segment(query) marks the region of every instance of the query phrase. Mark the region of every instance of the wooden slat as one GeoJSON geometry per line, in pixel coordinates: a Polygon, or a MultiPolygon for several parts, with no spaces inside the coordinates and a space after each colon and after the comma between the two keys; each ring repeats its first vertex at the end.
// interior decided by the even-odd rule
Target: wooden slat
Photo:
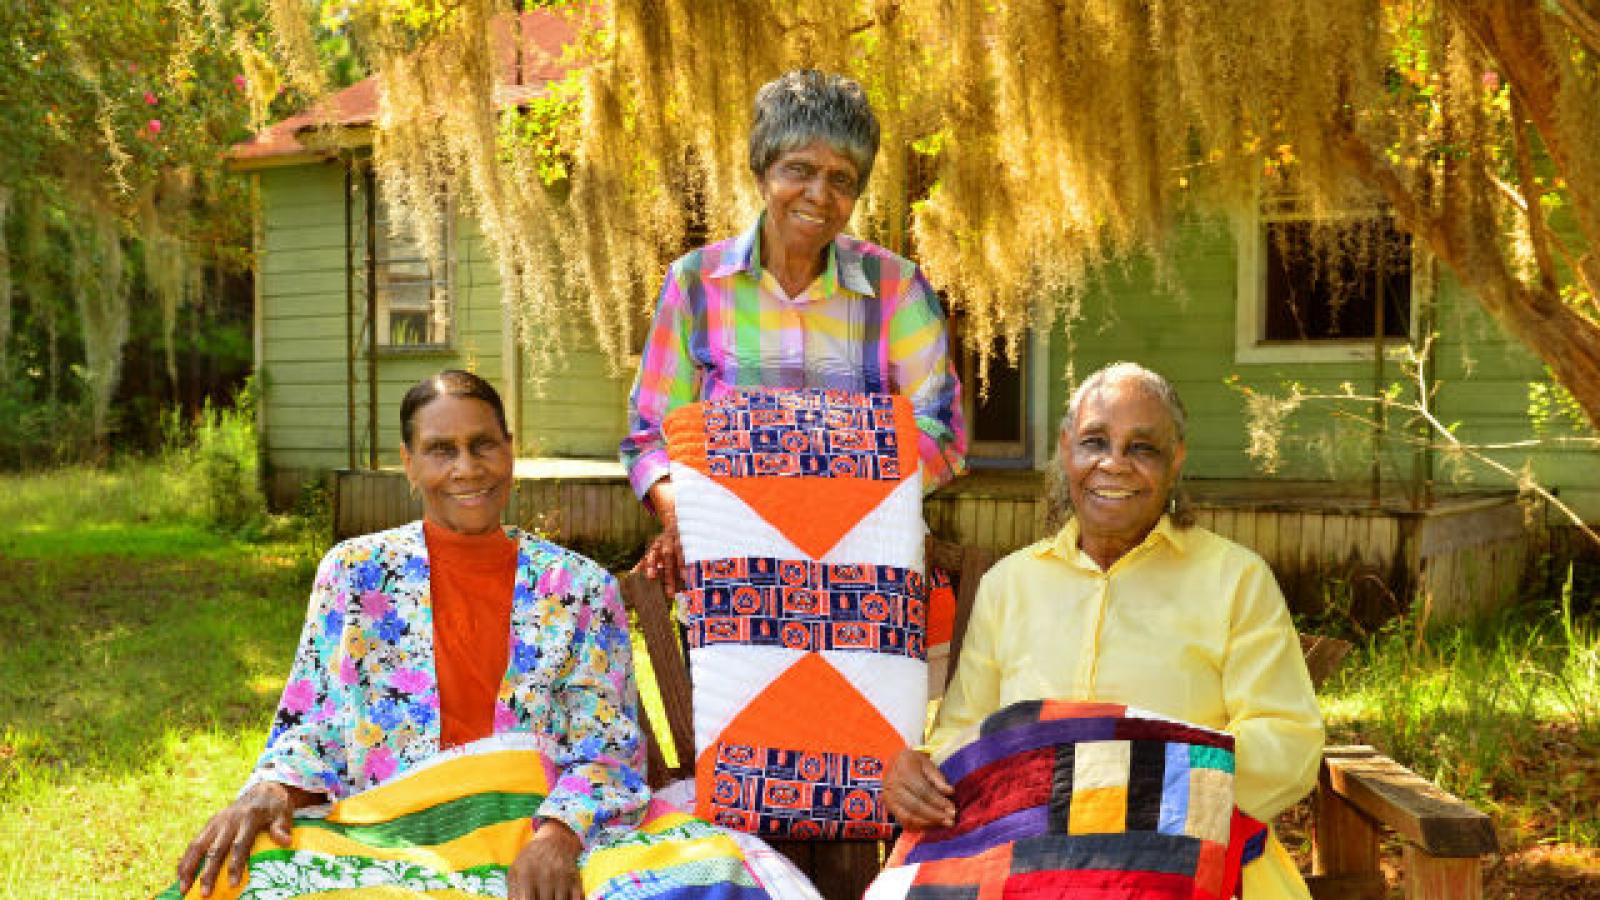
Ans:
{"type": "Polygon", "coordinates": [[[658,582],[639,573],[631,573],[622,577],[620,587],[625,600],[634,611],[650,657],[653,671],[668,721],[670,734],[679,764],[678,770],[671,772],[662,771],[665,778],[656,785],[680,777],[687,777],[692,773],[694,753],[691,688],[688,669],[674,623],[671,604],[658,582]]]}
{"type": "Polygon", "coordinates": [[[1314,688],[1319,686],[1339,668],[1352,649],[1352,644],[1337,638],[1316,635],[1300,634],[1301,647],[1314,688]]]}
{"type": "Polygon", "coordinates": [[[1305,876],[1305,881],[1313,900],[1383,900],[1387,895],[1387,885],[1382,875],[1375,872],[1366,874],[1320,875],[1305,876]]]}
{"type": "Polygon", "coordinates": [[[1369,816],[1436,857],[1475,857],[1498,850],[1497,838],[1490,818],[1368,746],[1328,747],[1325,752],[1329,789],[1369,816]]]}

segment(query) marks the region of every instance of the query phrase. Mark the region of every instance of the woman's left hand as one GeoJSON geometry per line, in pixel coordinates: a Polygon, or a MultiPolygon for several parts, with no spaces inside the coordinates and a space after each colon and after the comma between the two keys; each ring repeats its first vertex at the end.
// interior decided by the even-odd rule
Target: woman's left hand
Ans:
{"type": "Polygon", "coordinates": [[[544,819],[529,843],[518,854],[507,874],[509,900],[583,900],[583,891],[577,861],[583,849],[582,841],[566,824],[553,819],[544,819]]]}

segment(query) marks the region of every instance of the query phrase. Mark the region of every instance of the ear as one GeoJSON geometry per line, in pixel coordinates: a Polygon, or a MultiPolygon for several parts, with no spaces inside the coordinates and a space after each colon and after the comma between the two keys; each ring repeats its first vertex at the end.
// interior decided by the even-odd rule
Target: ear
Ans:
{"type": "Polygon", "coordinates": [[[1173,468],[1172,479],[1175,484],[1181,475],[1182,469],[1186,459],[1187,451],[1186,443],[1180,442],[1176,446],[1173,453],[1173,468]]]}

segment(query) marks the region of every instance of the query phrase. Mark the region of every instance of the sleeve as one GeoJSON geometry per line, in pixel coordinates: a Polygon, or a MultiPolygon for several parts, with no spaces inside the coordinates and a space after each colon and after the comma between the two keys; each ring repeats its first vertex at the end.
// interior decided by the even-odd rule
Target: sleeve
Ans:
{"type": "Polygon", "coordinates": [[[627,615],[615,579],[592,564],[585,564],[570,588],[580,598],[569,669],[556,685],[556,701],[563,711],[566,729],[557,736],[555,764],[561,769],[554,786],[536,814],[542,818],[556,818],[571,828],[591,848],[636,825],[650,796],[644,778],[644,749],[638,722],[639,710],[637,692],[633,677],[627,615]]]}
{"type": "Polygon", "coordinates": [[[642,499],[654,483],[668,474],[668,460],[661,428],[663,419],[673,409],[694,399],[697,385],[696,368],[690,351],[693,322],[681,285],[682,267],[676,262],[668,271],[628,403],[628,433],[620,443],[619,454],[636,495],[642,499]]]}
{"type": "Polygon", "coordinates": [[[980,581],[955,673],[939,709],[932,733],[923,749],[936,757],[952,749],[951,743],[1000,707],[1001,672],[998,660],[1002,651],[999,646],[1001,619],[997,606],[1001,589],[995,570],[991,570],[980,581]]]}
{"type": "Polygon", "coordinates": [[[919,269],[914,269],[909,288],[893,312],[888,331],[890,366],[894,388],[912,401],[919,433],[919,453],[924,469],[924,490],[931,490],[959,476],[965,469],[967,435],[962,411],[961,388],[950,353],[945,317],[937,296],[919,269]]]}
{"type": "Polygon", "coordinates": [[[338,673],[343,654],[342,646],[350,570],[344,554],[337,546],[322,559],[311,594],[306,618],[287,683],[281,697],[265,749],[240,794],[263,781],[277,782],[338,799],[348,793],[350,783],[340,721],[341,709],[338,673]]]}
{"type": "Polygon", "coordinates": [[[1233,615],[1222,680],[1229,730],[1236,739],[1236,801],[1241,811],[1268,822],[1314,787],[1325,735],[1321,716],[1292,621],[1281,591],[1266,564],[1255,558],[1241,577],[1233,599],[1233,615]]]}

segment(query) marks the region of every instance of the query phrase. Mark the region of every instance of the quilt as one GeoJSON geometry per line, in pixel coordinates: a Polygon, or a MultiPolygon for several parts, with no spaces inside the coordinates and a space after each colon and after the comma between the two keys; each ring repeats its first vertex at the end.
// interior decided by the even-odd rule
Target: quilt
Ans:
{"type": "Polygon", "coordinates": [[[693,688],[697,813],[717,825],[782,839],[888,839],[893,829],[880,797],[884,772],[893,755],[921,738],[927,702],[927,620],[921,475],[913,410],[902,396],[818,390],[762,390],[679,407],[664,420],[687,576],[687,632],[693,688]]]}
{"type": "Polygon", "coordinates": [[[1236,809],[1233,797],[1234,748],[1232,735],[1120,705],[1080,702],[1028,701],[1010,705],[987,718],[938,764],[955,791],[956,821],[953,827],[903,834],[865,900],[991,900],[1072,896],[1156,900],[1222,900],[1236,896],[1242,868],[1263,854],[1267,827],[1236,809]]]}
{"type": "MultiPolygon", "coordinates": [[[[504,898],[507,894],[506,871],[532,833],[530,821],[559,772],[533,737],[511,735],[491,738],[453,750],[400,777],[325,808],[296,815],[291,844],[283,848],[264,834],[256,840],[242,883],[230,887],[224,871],[210,896],[219,900],[264,900],[372,898],[504,898]]],[[[579,861],[585,896],[592,900],[817,900],[800,874],[748,836],[731,834],[658,800],[652,803],[641,826],[623,838],[589,852],[579,861]]],[[[156,900],[200,897],[199,883],[182,896],[173,885],[156,900]]]]}

